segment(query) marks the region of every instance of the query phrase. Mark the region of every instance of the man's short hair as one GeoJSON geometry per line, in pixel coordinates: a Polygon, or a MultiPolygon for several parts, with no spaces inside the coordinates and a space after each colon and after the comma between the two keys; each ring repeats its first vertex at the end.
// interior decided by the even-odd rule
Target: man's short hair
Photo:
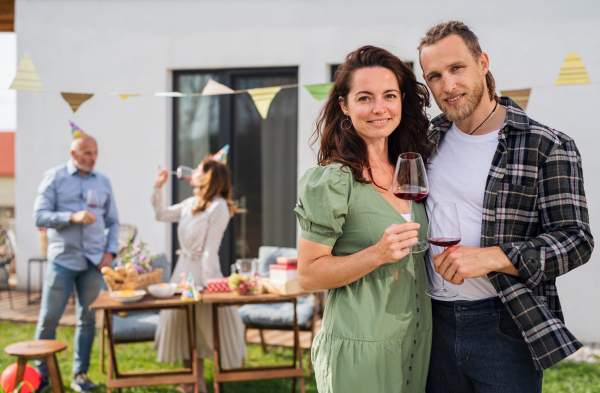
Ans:
{"type": "MultiPolygon", "coordinates": [[[[421,40],[418,47],[419,53],[419,61],[422,49],[426,46],[432,45],[445,38],[451,35],[457,35],[462,38],[463,41],[475,60],[477,62],[482,52],[477,36],[471,31],[467,25],[460,21],[447,21],[439,24],[429,29],[421,40]]],[[[495,91],[495,81],[489,69],[486,77],[486,81],[489,93],[490,100],[500,101],[495,91]]]]}

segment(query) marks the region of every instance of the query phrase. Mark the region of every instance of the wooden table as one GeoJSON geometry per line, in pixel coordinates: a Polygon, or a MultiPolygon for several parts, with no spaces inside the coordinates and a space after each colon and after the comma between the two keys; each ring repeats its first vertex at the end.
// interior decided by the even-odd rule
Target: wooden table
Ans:
{"type": "Polygon", "coordinates": [[[197,372],[197,353],[195,341],[195,310],[192,306],[198,302],[181,301],[179,295],[166,299],[158,299],[148,294],[140,301],[135,303],[121,303],[110,298],[109,292],[105,291],[91,304],[90,309],[101,309],[104,314],[104,321],[108,337],[108,353],[107,392],[111,393],[116,388],[120,392],[121,388],[128,387],[161,385],[186,383],[194,385],[194,393],[198,393],[197,372]],[[128,312],[166,309],[171,308],[180,308],[185,310],[188,322],[188,331],[192,364],[191,368],[170,370],[135,372],[119,372],[117,364],[114,342],[112,334],[113,312],[124,311],[128,312]]]}
{"type": "MultiPolygon", "coordinates": [[[[107,393],[111,392],[113,388],[130,387],[190,383],[194,385],[194,393],[198,393],[197,374],[197,365],[198,361],[195,340],[195,314],[193,305],[199,302],[180,301],[179,294],[167,299],[157,299],[148,294],[139,302],[133,303],[120,303],[112,299],[106,290],[91,304],[90,309],[103,309],[108,338],[109,359],[107,377],[107,393]],[[112,334],[112,316],[114,311],[138,311],[166,309],[167,308],[182,308],[187,310],[188,329],[192,367],[184,369],[130,373],[119,372],[118,370],[112,334]]],[[[223,382],[245,381],[282,378],[293,378],[291,391],[295,391],[298,377],[300,380],[300,391],[305,393],[305,385],[299,339],[299,327],[297,319],[296,298],[309,294],[305,293],[284,296],[272,294],[247,295],[243,296],[236,293],[208,293],[203,291],[199,303],[205,303],[212,304],[213,326],[214,386],[215,393],[223,391],[223,382]],[[294,339],[293,360],[292,364],[255,367],[223,368],[220,363],[219,326],[218,307],[251,304],[285,303],[290,301],[294,306],[294,339]]]]}
{"type": "Polygon", "coordinates": [[[299,341],[299,327],[297,319],[296,298],[308,295],[307,293],[283,296],[272,294],[247,295],[243,296],[232,292],[224,293],[203,293],[201,303],[212,303],[213,326],[214,386],[215,393],[221,392],[223,388],[222,384],[226,382],[260,380],[280,378],[292,378],[292,392],[295,392],[297,379],[300,378],[300,391],[305,393],[305,384],[302,363],[301,351],[299,341]],[[255,367],[222,368],[220,362],[218,307],[238,305],[254,304],[283,303],[290,302],[294,304],[294,321],[293,326],[294,336],[293,363],[288,365],[278,365],[255,367]]]}

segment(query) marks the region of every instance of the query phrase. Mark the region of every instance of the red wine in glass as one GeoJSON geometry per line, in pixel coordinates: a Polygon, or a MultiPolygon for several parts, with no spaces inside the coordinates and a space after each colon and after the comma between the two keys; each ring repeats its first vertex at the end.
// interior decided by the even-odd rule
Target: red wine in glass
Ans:
{"type": "MultiPolygon", "coordinates": [[[[412,201],[422,199],[428,195],[429,186],[424,163],[420,155],[416,153],[402,153],[398,158],[393,179],[393,193],[397,198],[409,201],[409,207],[410,217],[409,222],[412,218],[412,201]]],[[[417,253],[425,251],[429,248],[429,243],[425,240],[418,239],[417,243],[409,247],[409,253],[417,253]]]]}
{"type": "Polygon", "coordinates": [[[419,200],[427,196],[427,193],[417,192],[412,193],[410,192],[398,192],[393,194],[400,199],[413,201],[414,200],[419,200]]]}
{"type": "Polygon", "coordinates": [[[429,243],[437,246],[444,247],[449,247],[457,245],[460,241],[462,239],[458,238],[451,238],[437,237],[433,237],[435,238],[430,238],[428,239],[429,243]]]}
{"type": "MultiPolygon", "coordinates": [[[[451,202],[436,202],[430,216],[430,221],[428,229],[428,236],[429,243],[437,246],[444,247],[444,252],[447,247],[458,245],[461,239],[460,225],[456,205],[451,202]]],[[[458,291],[451,288],[446,288],[444,279],[442,277],[442,286],[439,288],[431,288],[427,289],[426,294],[433,297],[437,297],[450,298],[458,296],[458,291]]]]}

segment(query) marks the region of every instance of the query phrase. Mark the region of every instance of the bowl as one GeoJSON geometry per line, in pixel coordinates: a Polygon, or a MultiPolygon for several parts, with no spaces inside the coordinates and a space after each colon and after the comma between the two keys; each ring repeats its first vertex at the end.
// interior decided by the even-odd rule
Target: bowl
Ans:
{"type": "Polygon", "coordinates": [[[148,287],[150,294],[157,298],[168,298],[174,295],[177,288],[177,284],[173,283],[163,283],[150,285],[148,287]]]}
{"type": "MultiPolygon", "coordinates": [[[[133,295],[127,296],[129,295],[124,295],[125,291],[114,291],[110,293],[110,297],[115,300],[122,303],[132,303],[140,301],[146,294],[146,290],[133,290],[133,295]]],[[[128,291],[129,293],[129,290],[125,290],[128,291]]]]}

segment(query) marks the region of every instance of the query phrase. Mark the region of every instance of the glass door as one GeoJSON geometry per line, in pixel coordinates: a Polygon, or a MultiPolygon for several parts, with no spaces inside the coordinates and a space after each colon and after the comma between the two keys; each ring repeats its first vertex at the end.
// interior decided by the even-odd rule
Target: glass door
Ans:
{"type": "MultiPolygon", "coordinates": [[[[248,93],[217,96],[174,98],[173,168],[179,165],[196,166],[206,154],[216,152],[225,144],[231,145],[227,164],[232,174],[234,198],[246,212],[234,215],[225,234],[220,251],[220,263],[224,275],[229,275],[229,267],[237,257],[258,257],[258,248],[263,245],[286,247],[296,247],[296,225],[293,210],[296,200],[297,168],[297,87],[280,90],[272,102],[266,119],[262,119],[248,93]]],[[[194,71],[175,71],[175,90],[184,93],[201,92],[210,78],[235,90],[297,84],[297,68],[285,68],[194,71]]],[[[182,181],[173,186],[173,201],[178,202],[192,195],[192,187],[182,181]]],[[[173,253],[178,248],[175,224],[173,230],[173,253]]]]}

